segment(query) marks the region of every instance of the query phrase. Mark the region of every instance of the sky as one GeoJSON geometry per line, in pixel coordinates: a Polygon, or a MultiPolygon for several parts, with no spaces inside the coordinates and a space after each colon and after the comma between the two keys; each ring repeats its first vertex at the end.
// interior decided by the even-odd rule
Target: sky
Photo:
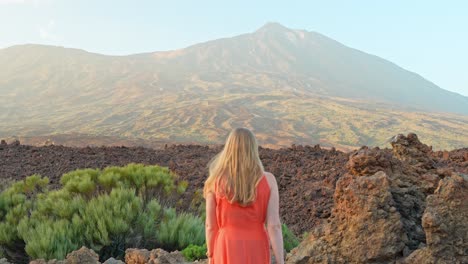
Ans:
{"type": "Polygon", "coordinates": [[[415,72],[444,89],[468,96],[468,1],[408,0],[379,1],[371,0],[338,1],[334,0],[325,1],[307,0],[301,1],[225,0],[170,0],[164,1],[150,0],[0,0],[0,48],[19,44],[34,43],[77,48],[108,55],[122,55],[155,51],[172,50],[219,38],[233,36],[254,31],[268,22],[277,22],[289,28],[320,32],[348,46],[387,59],[408,70],[415,72]]]}

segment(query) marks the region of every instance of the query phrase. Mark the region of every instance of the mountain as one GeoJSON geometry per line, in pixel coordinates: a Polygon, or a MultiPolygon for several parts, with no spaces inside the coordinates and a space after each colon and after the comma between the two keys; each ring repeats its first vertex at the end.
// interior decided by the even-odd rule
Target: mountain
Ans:
{"type": "Polygon", "coordinates": [[[252,33],[201,43],[179,50],[120,56],[107,56],[69,48],[38,45],[23,45],[0,49],[0,137],[15,136],[38,136],[76,133],[174,141],[191,141],[203,143],[221,142],[232,127],[245,126],[253,129],[263,145],[280,146],[293,143],[333,145],[344,148],[365,145],[384,145],[387,139],[397,133],[416,132],[423,140],[441,148],[461,147],[468,145],[468,97],[444,90],[414,73],[407,71],[388,61],[345,46],[319,33],[289,29],[277,23],[269,23],[252,33]]]}

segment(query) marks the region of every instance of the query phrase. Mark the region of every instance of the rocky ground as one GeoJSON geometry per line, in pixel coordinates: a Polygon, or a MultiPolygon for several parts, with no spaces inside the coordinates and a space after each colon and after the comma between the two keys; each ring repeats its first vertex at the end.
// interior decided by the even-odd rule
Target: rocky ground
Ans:
{"type": "MultiPolygon", "coordinates": [[[[51,145],[39,147],[23,145],[18,142],[7,144],[3,140],[0,144],[0,183],[4,183],[8,180],[17,180],[36,173],[48,177],[52,183],[59,184],[60,176],[69,171],[81,168],[102,168],[113,165],[122,166],[132,162],[167,166],[178,174],[180,178],[189,182],[186,200],[190,200],[197,189],[201,189],[208,172],[206,166],[210,159],[221,150],[222,146],[180,145],[171,145],[157,149],[138,147],[91,147],[77,148],[51,145]]],[[[281,199],[281,214],[284,222],[298,235],[308,231],[330,216],[333,204],[333,196],[337,180],[347,172],[346,164],[351,153],[346,153],[332,149],[322,149],[319,145],[313,146],[292,145],[288,148],[274,149],[260,148],[260,156],[266,170],[272,172],[277,178],[281,199]]],[[[450,168],[455,171],[468,173],[468,148],[446,152],[427,152],[434,167],[439,169],[450,168]]],[[[391,149],[378,150],[388,156],[392,153],[391,149]]]]}
{"type": "MultiPolygon", "coordinates": [[[[169,253],[161,249],[148,250],[144,249],[127,249],[125,253],[125,261],[117,260],[113,258],[106,260],[103,264],[179,264],[194,264],[198,263],[203,264],[208,264],[208,260],[203,260],[192,262],[188,262],[179,251],[169,253]]],[[[101,264],[99,261],[99,257],[93,250],[83,247],[78,250],[73,251],[67,255],[66,259],[62,260],[50,260],[48,261],[41,259],[31,261],[30,264],[101,264]]],[[[4,259],[0,259],[0,264],[13,264],[4,259]]]]}
{"type": "MultiPolygon", "coordinates": [[[[48,146],[38,147],[23,145],[17,143],[0,144],[0,178],[6,178],[18,180],[35,173],[49,177],[52,183],[59,184],[60,176],[66,172],[81,168],[102,168],[112,165],[122,166],[132,162],[167,166],[178,174],[180,178],[189,182],[189,187],[186,193],[187,208],[196,190],[202,188],[208,172],[206,165],[213,156],[221,150],[221,146],[179,145],[172,145],[165,148],[157,149],[138,147],[94,147],[76,148],[60,146],[48,146]]],[[[284,221],[298,235],[310,229],[321,220],[329,217],[331,208],[335,182],[345,171],[344,165],[348,158],[348,154],[339,151],[322,149],[318,146],[294,146],[277,150],[261,148],[260,155],[266,170],[272,172],[277,178],[280,190],[281,200],[281,213],[284,221]]]]}
{"type": "MultiPolygon", "coordinates": [[[[281,200],[281,213],[283,220],[297,234],[309,232],[309,236],[288,255],[288,263],[468,263],[468,148],[449,151],[433,151],[431,147],[420,142],[415,134],[395,136],[390,149],[384,149],[363,147],[350,153],[322,149],[318,146],[293,146],[276,150],[261,148],[260,155],[266,169],[275,175],[279,184],[281,200]]],[[[167,166],[190,184],[185,200],[190,201],[196,190],[202,187],[207,174],[206,163],[220,150],[222,146],[172,145],[161,149],[116,147],[97,147],[75,148],[60,146],[35,147],[22,145],[17,142],[12,144],[0,143],[0,178],[21,179],[36,172],[48,177],[57,185],[59,177],[65,172],[80,168],[101,168],[111,165],[123,165],[134,162],[167,166]]]]}

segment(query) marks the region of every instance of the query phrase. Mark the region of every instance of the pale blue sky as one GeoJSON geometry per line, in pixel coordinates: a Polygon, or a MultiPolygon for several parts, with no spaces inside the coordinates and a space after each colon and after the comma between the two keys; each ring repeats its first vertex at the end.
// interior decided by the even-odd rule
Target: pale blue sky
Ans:
{"type": "Polygon", "coordinates": [[[23,43],[37,43],[79,48],[94,52],[106,54],[126,54],[182,48],[200,42],[254,31],[269,21],[278,22],[287,27],[320,32],[348,46],[382,57],[419,74],[443,88],[468,96],[468,1],[422,1],[416,0],[394,1],[315,1],[311,0],[293,1],[234,0],[230,1],[178,0],[159,1],[127,0],[0,0],[0,48],[23,43]]]}

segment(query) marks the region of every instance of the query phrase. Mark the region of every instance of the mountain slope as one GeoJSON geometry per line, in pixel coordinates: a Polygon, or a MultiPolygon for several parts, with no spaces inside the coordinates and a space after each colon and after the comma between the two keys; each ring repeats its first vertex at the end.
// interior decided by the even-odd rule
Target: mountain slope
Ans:
{"type": "Polygon", "coordinates": [[[283,145],[298,142],[353,147],[363,145],[384,145],[386,139],[396,133],[411,131],[417,132],[423,139],[436,147],[447,148],[466,146],[468,142],[468,98],[442,89],[419,76],[382,59],[345,46],[318,33],[289,29],[274,23],[270,23],[253,33],[202,43],[180,50],[121,56],[106,56],[75,49],[36,45],[16,46],[0,50],[0,136],[22,135],[27,136],[70,133],[80,133],[181,141],[219,142],[231,127],[243,125],[253,128],[264,144],[283,145]]]}
{"type": "MultiPolygon", "coordinates": [[[[270,23],[251,34],[247,34],[231,38],[222,39],[200,44],[181,50],[170,52],[155,53],[154,57],[170,70],[176,70],[189,75],[206,72],[208,74],[214,72],[218,79],[229,78],[232,74],[249,72],[268,76],[276,82],[275,76],[286,77],[290,80],[297,82],[295,88],[326,95],[386,101],[408,107],[417,108],[429,111],[438,111],[468,114],[468,97],[444,90],[414,73],[405,70],[392,63],[380,58],[345,46],[318,33],[298,30],[292,30],[275,23],[270,23]]],[[[206,80],[211,80],[208,76],[204,76],[206,80]]]]}

